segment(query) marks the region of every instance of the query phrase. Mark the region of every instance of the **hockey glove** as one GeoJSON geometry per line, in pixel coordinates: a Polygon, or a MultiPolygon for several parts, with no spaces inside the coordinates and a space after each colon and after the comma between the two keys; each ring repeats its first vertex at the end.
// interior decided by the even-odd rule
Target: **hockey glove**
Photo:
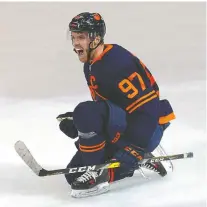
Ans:
{"type": "Polygon", "coordinates": [[[61,114],[57,117],[55,118],[60,121],[59,127],[62,132],[69,137],[73,139],[74,137],[75,139],[78,135],[78,132],[73,122],[73,115],[72,117],[73,113],[72,112],[68,112],[64,114],[61,114]]]}
{"type": "Polygon", "coordinates": [[[58,121],[61,121],[65,119],[72,120],[73,120],[73,112],[66,112],[66,113],[58,115],[56,118],[58,121]]]}
{"type": "Polygon", "coordinates": [[[122,163],[123,163],[124,166],[130,169],[131,168],[137,168],[140,161],[142,161],[142,160],[144,156],[144,149],[138,147],[134,145],[130,145],[128,146],[127,146],[122,149],[121,149],[116,153],[115,154],[113,158],[114,158],[122,163]]]}

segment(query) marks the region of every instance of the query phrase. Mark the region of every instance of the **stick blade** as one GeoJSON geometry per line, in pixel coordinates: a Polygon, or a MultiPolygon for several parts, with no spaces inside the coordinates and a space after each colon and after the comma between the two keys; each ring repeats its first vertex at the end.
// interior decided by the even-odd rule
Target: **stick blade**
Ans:
{"type": "Polygon", "coordinates": [[[186,158],[193,158],[194,155],[193,152],[188,152],[190,153],[186,153],[186,158]]]}
{"type": "Polygon", "coordinates": [[[40,176],[40,172],[45,170],[37,163],[37,162],[34,158],[31,153],[27,147],[24,143],[25,142],[19,141],[17,141],[14,146],[15,149],[17,153],[27,165],[36,175],[40,176]]]}

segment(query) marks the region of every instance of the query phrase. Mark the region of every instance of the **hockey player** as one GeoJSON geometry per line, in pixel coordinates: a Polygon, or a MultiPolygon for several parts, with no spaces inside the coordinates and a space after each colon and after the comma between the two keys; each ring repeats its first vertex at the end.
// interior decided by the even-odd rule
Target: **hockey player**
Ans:
{"type": "MultiPolygon", "coordinates": [[[[72,196],[77,197],[82,197],[99,194],[105,192],[109,189],[109,183],[123,178],[132,176],[145,155],[152,152],[159,144],[164,131],[175,117],[170,104],[167,100],[160,100],[158,85],[149,70],[140,59],[124,48],[116,44],[104,44],[104,38],[106,31],[105,23],[100,14],[85,12],[74,17],[69,24],[69,29],[71,36],[72,44],[79,59],[84,65],[84,73],[93,101],[82,102],[75,107],[74,111],[59,115],[57,119],[61,120],[60,125],[61,131],[71,138],[79,137],[76,143],[77,151],[67,167],[73,167],[98,164],[101,164],[109,160],[116,160],[122,163],[121,167],[108,170],[88,171],[84,173],[66,174],[66,178],[72,189],[72,196]]],[[[165,176],[167,172],[161,163],[149,164],[145,165],[157,172],[162,176],[165,176]]]]}

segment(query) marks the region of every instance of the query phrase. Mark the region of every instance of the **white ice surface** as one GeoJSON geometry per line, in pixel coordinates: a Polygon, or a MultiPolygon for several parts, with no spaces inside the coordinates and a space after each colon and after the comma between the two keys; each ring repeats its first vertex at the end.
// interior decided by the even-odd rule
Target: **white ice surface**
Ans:
{"type": "Polygon", "coordinates": [[[70,188],[65,181],[63,176],[56,176],[41,178],[35,175],[22,161],[17,155],[13,147],[14,143],[18,140],[24,141],[40,164],[49,169],[65,167],[74,154],[76,150],[73,144],[74,141],[69,139],[58,130],[58,123],[55,118],[58,114],[72,110],[77,103],[81,100],[85,100],[89,97],[72,98],[29,100],[15,99],[1,99],[0,110],[0,124],[1,128],[0,133],[0,201],[1,207],[54,207],[76,207],[83,206],[88,207],[93,205],[102,207],[111,206],[123,207],[127,206],[154,207],[204,207],[206,204],[206,146],[205,117],[205,105],[202,98],[204,91],[205,81],[198,81],[193,83],[188,88],[188,83],[163,87],[162,94],[163,98],[168,97],[171,101],[176,114],[177,118],[167,130],[162,141],[162,145],[169,154],[180,153],[192,151],[195,154],[193,159],[180,160],[174,161],[174,172],[163,178],[148,172],[151,177],[149,181],[143,179],[138,173],[133,177],[112,185],[109,193],[95,197],[78,200],[70,197],[70,188]],[[191,96],[192,92],[195,95],[193,100],[191,96]]]}
{"type": "Polygon", "coordinates": [[[39,3],[1,2],[0,7],[0,207],[94,207],[202,207],[206,206],[206,123],[206,2],[158,2],[131,2],[115,3],[73,2],[58,3],[44,2],[39,3]],[[175,170],[163,179],[151,174],[152,179],[148,181],[142,179],[138,173],[134,177],[113,185],[110,192],[96,197],[78,200],[70,197],[70,188],[65,181],[64,176],[55,176],[43,178],[37,177],[22,161],[17,155],[13,147],[16,140],[23,140],[41,165],[48,169],[61,168],[66,166],[75,152],[74,141],[67,138],[58,128],[58,123],[55,118],[58,114],[71,110],[80,101],[86,100],[90,97],[82,97],[88,92],[82,69],[82,65],[73,51],[71,41],[66,39],[67,26],[72,17],[83,11],[100,12],[106,22],[107,27],[105,39],[105,43],[116,43],[121,45],[137,55],[148,67],[158,82],[162,98],[167,98],[171,102],[177,118],[167,130],[163,138],[162,145],[169,154],[193,151],[194,159],[178,160],[173,162],[175,170]],[[81,97],[67,98],[79,93],[81,97]]]}

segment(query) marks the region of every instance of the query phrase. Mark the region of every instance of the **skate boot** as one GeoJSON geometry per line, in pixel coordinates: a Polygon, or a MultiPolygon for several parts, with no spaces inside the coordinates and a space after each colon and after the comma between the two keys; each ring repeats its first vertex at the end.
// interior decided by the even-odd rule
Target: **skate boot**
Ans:
{"type": "MultiPolygon", "coordinates": [[[[151,170],[157,173],[161,176],[163,177],[167,175],[167,172],[165,168],[162,164],[161,162],[157,162],[151,163],[152,162],[148,162],[144,163],[140,166],[145,168],[151,170]]],[[[147,153],[147,157],[151,158],[155,156],[152,155],[152,153],[147,153]]]]}
{"type": "Polygon", "coordinates": [[[71,185],[72,190],[71,192],[71,196],[77,198],[79,198],[91,196],[98,195],[106,192],[109,191],[109,180],[108,169],[104,169],[100,170],[88,171],[86,172],[75,180],[71,185]]]}

